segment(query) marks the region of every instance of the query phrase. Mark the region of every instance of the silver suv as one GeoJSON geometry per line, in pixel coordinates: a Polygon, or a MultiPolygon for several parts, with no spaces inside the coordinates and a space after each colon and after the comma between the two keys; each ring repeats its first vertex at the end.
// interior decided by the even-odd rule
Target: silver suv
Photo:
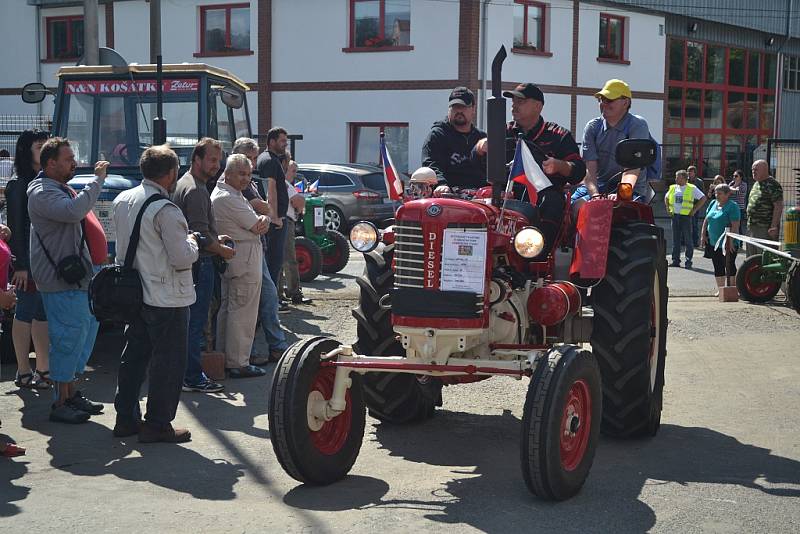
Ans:
{"type": "Polygon", "coordinates": [[[379,225],[384,221],[393,217],[400,203],[389,199],[386,188],[382,168],[374,166],[359,164],[299,164],[298,169],[298,178],[305,179],[309,185],[318,182],[317,191],[325,200],[324,222],[327,229],[346,232],[350,224],[362,220],[370,221],[379,225]]]}

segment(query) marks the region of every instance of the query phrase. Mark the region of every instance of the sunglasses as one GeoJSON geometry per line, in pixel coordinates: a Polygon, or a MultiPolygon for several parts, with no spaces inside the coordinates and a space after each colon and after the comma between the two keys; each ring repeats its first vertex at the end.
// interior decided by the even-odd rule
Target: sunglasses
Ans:
{"type": "Polygon", "coordinates": [[[600,96],[602,97],[597,97],[597,99],[598,103],[603,104],[608,104],[612,103],[626,99],[626,97],[620,97],[616,99],[610,99],[600,96]]]}

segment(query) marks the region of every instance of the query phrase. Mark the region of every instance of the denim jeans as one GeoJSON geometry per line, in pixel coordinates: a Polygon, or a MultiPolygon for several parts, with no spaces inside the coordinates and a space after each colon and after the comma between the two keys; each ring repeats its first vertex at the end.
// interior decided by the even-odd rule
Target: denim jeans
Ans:
{"type": "Polygon", "coordinates": [[[259,305],[259,315],[266,340],[271,351],[279,350],[282,351],[288,347],[285,336],[280,324],[278,313],[278,295],[276,287],[271,278],[267,265],[266,255],[264,255],[262,267],[262,278],[261,291],[259,305]]]}
{"type": "Polygon", "coordinates": [[[189,309],[189,318],[187,352],[187,363],[185,377],[185,382],[194,385],[200,384],[206,380],[201,365],[201,350],[204,340],[204,332],[208,316],[209,308],[214,287],[215,268],[211,257],[201,257],[196,264],[195,270],[196,274],[195,285],[196,301],[189,309]]]}
{"type": "Polygon", "coordinates": [[[48,320],[48,330],[50,345],[50,378],[55,381],[65,383],[74,381],[83,371],[93,349],[99,325],[89,309],[87,292],[82,290],[68,290],[55,292],[40,292],[48,320]]]}
{"type": "Polygon", "coordinates": [[[692,235],[692,218],[688,215],[679,215],[677,214],[672,216],[672,237],[673,241],[672,254],[672,263],[680,263],[680,258],[681,246],[683,245],[685,249],[685,258],[687,263],[691,262],[693,256],[694,246],[692,235]]]}
{"type": "Polygon", "coordinates": [[[287,237],[287,225],[284,224],[280,229],[271,224],[268,233],[266,234],[267,248],[267,263],[270,279],[276,287],[283,266],[285,241],[287,237]]]}
{"type": "Polygon", "coordinates": [[[699,246],[700,240],[700,230],[702,226],[702,218],[699,210],[692,219],[692,242],[694,247],[699,246]]]}
{"type": "Polygon", "coordinates": [[[161,308],[144,305],[138,317],[125,328],[126,345],[123,350],[118,374],[117,389],[114,403],[118,421],[134,422],[142,418],[139,403],[141,386],[147,373],[148,383],[147,408],[145,418],[147,422],[162,428],[170,424],[176,415],[187,361],[188,307],[161,308]]]}

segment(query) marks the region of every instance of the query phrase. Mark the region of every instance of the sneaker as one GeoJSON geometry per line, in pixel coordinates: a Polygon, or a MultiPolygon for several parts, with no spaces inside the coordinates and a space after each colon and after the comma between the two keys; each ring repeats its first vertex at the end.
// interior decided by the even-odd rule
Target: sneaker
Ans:
{"type": "Polygon", "coordinates": [[[292,304],[297,305],[308,305],[312,303],[312,299],[305,297],[301,294],[292,297],[291,300],[292,304]]]}
{"type": "Polygon", "coordinates": [[[269,361],[271,363],[277,362],[280,360],[286,349],[276,349],[274,350],[270,350],[269,361]]]}
{"type": "Polygon", "coordinates": [[[145,422],[140,429],[138,440],[141,443],[153,443],[157,442],[174,443],[183,443],[191,440],[191,432],[187,429],[173,428],[172,425],[167,425],[167,427],[159,428],[149,423],[145,422]]]}
{"type": "Polygon", "coordinates": [[[76,391],[72,397],[64,401],[77,409],[92,415],[98,415],[103,412],[104,406],[102,403],[96,403],[89,400],[82,395],[80,391],[76,391]]]}
{"type": "Polygon", "coordinates": [[[673,261],[670,263],[670,267],[680,267],[680,261],[673,261]]]}
{"type": "Polygon", "coordinates": [[[216,382],[206,379],[205,381],[198,384],[191,384],[184,382],[182,389],[182,391],[187,392],[194,392],[213,393],[220,392],[224,390],[224,386],[216,382]]]}
{"type": "Polygon", "coordinates": [[[243,378],[258,377],[266,375],[266,371],[260,367],[252,365],[248,365],[240,368],[234,368],[226,369],[230,378],[243,378]]]}
{"type": "Polygon", "coordinates": [[[260,366],[268,364],[270,361],[270,357],[263,355],[251,355],[249,361],[250,365],[260,366]]]}
{"type": "Polygon", "coordinates": [[[113,436],[118,437],[127,437],[139,434],[144,421],[140,420],[128,420],[117,418],[113,431],[113,436]]]}
{"type": "Polygon", "coordinates": [[[282,313],[291,311],[290,310],[290,309],[288,301],[282,300],[279,303],[278,311],[282,313]]]}
{"type": "Polygon", "coordinates": [[[686,269],[692,269],[692,262],[690,261],[686,261],[684,267],[686,269]]]}
{"type": "Polygon", "coordinates": [[[49,416],[50,421],[72,424],[78,424],[87,422],[90,418],[90,414],[84,411],[77,409],[73,405],[65,403],[65,404],[59,406],[53,405],[49,416]]]}

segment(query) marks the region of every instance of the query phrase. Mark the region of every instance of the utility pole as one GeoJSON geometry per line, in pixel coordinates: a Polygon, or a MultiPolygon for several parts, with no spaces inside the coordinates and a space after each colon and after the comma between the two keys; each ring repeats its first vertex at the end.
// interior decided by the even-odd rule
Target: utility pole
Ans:
{"type": "Polygon", "coordinates": [[[158,58],[161,54],[161,0],[149,0],[150,6],[150,63],[155,64],[158,62],[158,58]]]}
{"type": "Polygon", "coordinates": [[[84,0],[84,53],[83,55],[85,64],[90,65],[97,65],[99,61],[98,0],[84,0]]]}

